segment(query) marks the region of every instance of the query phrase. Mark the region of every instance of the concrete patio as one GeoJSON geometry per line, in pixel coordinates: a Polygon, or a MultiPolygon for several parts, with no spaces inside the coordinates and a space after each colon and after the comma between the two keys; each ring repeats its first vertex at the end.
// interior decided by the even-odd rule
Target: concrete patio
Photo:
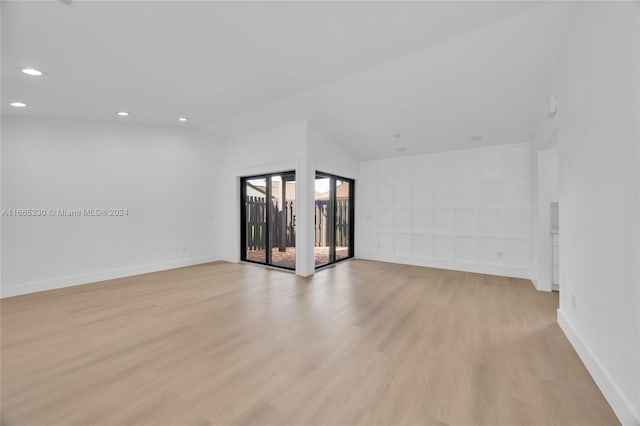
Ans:
{"type": "MultiPolygon", "coordinates": [[[[295,269],[296,255],[296,247],[287,247],[285,252],[281,251],[277,247],[272,249],[272,265],[291,269],[295,269]]],[[[315,247],[315,265],[318,266],[326,264],[329,262],[329,247],[315,247]]],[[[247,260],[256,262],[265,263],[266,259],[266,249],[259,250],[247,251],[247,260]]],[[[336,247],[336,259],[339,260],[348,257],[348,247],[336,247]]]]}

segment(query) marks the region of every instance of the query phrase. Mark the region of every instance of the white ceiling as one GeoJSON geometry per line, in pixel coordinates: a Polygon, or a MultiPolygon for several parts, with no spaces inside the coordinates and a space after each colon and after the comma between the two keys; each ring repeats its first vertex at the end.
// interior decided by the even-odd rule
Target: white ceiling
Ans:
{"type": "Polygon", "coordinates": [[[71,7],[52,0],[39,2],[2,2],[2,108],[4,114],[170,125],[177,125],[177,116],[190,116],[187,126],[203,127],[224,138],[300,119],[308,119],[361,158],[377,158],[398,155],[396,144],[408,147],[402,155],[468,147],[470,137],[480,135],[485,139],[472,145],[520,142],[530,138],[557,59],[566,27],[568,5],[519,2],[171,2],[73,2],[71,7]],[[27,77],[17,70],[27,65],[48,72],[44,78],[27,77]],[[29,103],[29,109],[15,110],[6,104],[17,99],[29,103]],[[123,119],[114,114],[124,109],[132,115],[123,119]],[[396,131],[404,135],[398,139],[391,138],[396,131]]]}

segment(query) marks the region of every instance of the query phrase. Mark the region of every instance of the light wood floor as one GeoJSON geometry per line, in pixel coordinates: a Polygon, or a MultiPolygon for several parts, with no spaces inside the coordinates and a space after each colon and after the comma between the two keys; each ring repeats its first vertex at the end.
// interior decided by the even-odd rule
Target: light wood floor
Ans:
{"type": "Polygon", "coordinates": [[[1,300],[2,338],[2,425],[32,425],[161,424],[170,425],[408,424],[495,425],[601,425],[618,424],[615,416],[555,321],[558,294],[536,292],[529,281],[367,261],[351,261],[320,272],[310,279],[250,265],[214,263],[1,300]]]}

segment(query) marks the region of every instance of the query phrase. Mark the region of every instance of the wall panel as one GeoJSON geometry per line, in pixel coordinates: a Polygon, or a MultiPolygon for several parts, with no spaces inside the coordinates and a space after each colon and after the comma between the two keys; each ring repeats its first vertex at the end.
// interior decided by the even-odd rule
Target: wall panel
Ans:
{"type": "Polygon", "coordinates": [[[382,160],[361,162],[358,190],[362,204],[356,220],[360,239],[357,257],[371,259],[524,277],[529,277],[529,233],[531,194],[531,163],[530,143],[493,147],[382,160]]]}

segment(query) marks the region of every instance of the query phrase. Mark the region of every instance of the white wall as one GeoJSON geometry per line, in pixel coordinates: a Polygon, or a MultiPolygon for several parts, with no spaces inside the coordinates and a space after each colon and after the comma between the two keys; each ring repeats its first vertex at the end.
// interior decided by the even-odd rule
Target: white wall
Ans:
{"type": "Polygon", "coordinates": [[[356,243],[356,256],[362,258],[520,277],[529,277],[529,231],[531,190],[530,145],[525,143],[487,148],[449,152],[360,163],[360,170],[356,243]]]}
{"type": "MultiPolygon", "coordinates": [[[[345,150],[332,139],[320,130],[309,123],[308,130],[308,152],[307,161],[310,173],[308,177],[310,183],[307,192],[307,198],[306,198],[309,215],[315,215],[315,173],[319,171],[357,180],[358,176],[359,163],[351,153],[345,150]]],[[[309,271],[315,271],[315,222],[312,218],[307,224],[308,228],[306,232],[310,235],[310,242],[306,254],[306,264],[309,271]]],[[[355,187],[356,195],[358,190],[356,181],[355,187]]],[[[357,212],[357,203],[354,204],[357,212]]]]}
{"type": "Polygon", "coordinates": [[[213,234],[217,216],[214,184],[219,160],[219,146],[207,135],[198,131],[171,127],[153,127],[59,120],[3,117],[2,174],[2,204],[4,209],[21,208],[66,209],[99,208],[128,208],[128,217],[2,217],[2,296],[7,296],[213,260],[217,257],[213,234]]]}
{"type": "Polygon", "coordinates": [[[551,291],[553,278],[552,259],[551,215],[550,210],[551,202],[559,202],[558,185],[558,168],[557,133],[554,133],[551,147],[534,151],[532,168],[533,174],[533,190],[534,194],[533,201],[535,208],[532,212],[532,231],[531,235],[532,259],[532,279],[537,289],[543,291],[551,291]]]}
{"type": "Polygon", "coordinates": [[[296,274],[304,276],[312,275],[315,271],[313,246],[314,248],[314,183],[316,170],[332,173],[351,178],[357,178],[358,162],[350,153],[346,152],[327,136],[306,121],[294,123],[260,131],[224,142],[224,157],[220,193],[221,205],[235,207],[220,209],[222,227],[219,231],[220,241],[226,242],[221,249],[222,259],[237,263],[240,259],[240,189],[239,185],[240,177],[292,170],[296,170],[296,274]]]}
{"type": "Polygon", "coordinates": [[[539,133],[550,133],[547,129],[558,128],[558,157],[561,243],[560,248],[560,305],[558,321],[621,421],[625,425],[640,424],[640,249],[639,230],[640,226],[639,129],[639,45],[637,6],[631,2],[595,2],[581,4],[575,16],[575,30],[571,32],[564,58],[550,94],[558,96],[559,106],[558,117],[543,120],[539,133]]]}
{"type": "MultiPolygon", "coordinates": [[[[640,70],[640,2],[636,2],[637,30],[637,46],[638,56],[637,58],[638,70],[640,70]]],[[[636,396],[636,423],[640,423],[640,389],[639,389],[636,396]]],[[[638,101],[639,104],[637,114],[637,118],[638,134],[640,134],[640,84],[637,85],[638,101]]],[[[638,344],[638,354],[640,354],[640,309],[637,310],[638,338],[637,337],[638,344]]],[[[638,180],[640,183],[640,148],[638,151],[638,180]]],[[[638,271],[638,275],[640,278],[640,252],[639,250],[637,263],[638,271]]],[[[637,371],[637,382],[640,388],[640,366],[639,364],[637,371]]],[[[637,306],[640,306],[640,289],[637,293],[637,306]]],[[[638,198],[638,210],[640,213],[640,195],[638,198]]],[[[640,242],[640,225],[638,228],[638,239],[640,242]]],[[[637,361],[640,363],[640,359],[637,361]]]]}
{"type": "Polygon", "coordinates": [[[2,159],[2,203],[4,208],[80,209],[89,208],[128,208],[128,217],[5,217],[2,221],[3,270],[2,296],[9,296],[220,259],[239,262],[239,176],[293,170],[297,172],[297,199],[307,198],[308,212],[304,211],[305,203],[299,203],[297,219],[298,273],[306,276],[314,273],[313,252],[313,183],[317,164],[323,170],[354,178],[357,174],[357,161],[318,130],[312,129],[304,121],[252,134],[219,144],[206,133],[182,128],[117,125],[94,122],[4,117],[2,159]]]}
{"type": "Polygon", "coordinates": [[[309,146],[309,158],[314,168],[319,171],[353,179],[358,178],[359,163],[357,159],[349,152],[342,148],[339,144],[316,127],[310,124],[308,128],[309,146]]]}
{"type": "MultiPolygon", "coordinates": [[[[307,161],[308,141],[306,120],[283,126],[264,130],[223,142],[223,160],[219,190],[219,212],[221,219],[217,235],[221,245],[220,252],[222,259],[232,262],[240,262],[240,177],[268,173],[274,173],[292,170],[296,170],[296,200],[302,200],[302,188],[308,185],[309,174],[307,161]]],[[[308,238],[304,231],[308,219],[304,211],[304,203],[297,203],[296,231],[296,246],[305,247],[308,238]]],[[[296,267],[303,276],[308,274],[308,265],[302,263],[296,267]]]]}

